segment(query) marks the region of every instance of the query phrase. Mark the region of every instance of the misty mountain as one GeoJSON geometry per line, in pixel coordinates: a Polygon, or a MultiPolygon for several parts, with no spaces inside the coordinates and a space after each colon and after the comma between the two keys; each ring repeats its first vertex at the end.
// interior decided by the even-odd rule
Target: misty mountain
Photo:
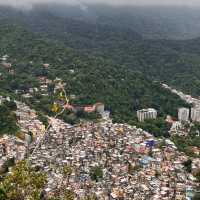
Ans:
{"type": "Polygon", "coordinates": [[[41,17],[39,24],[41,19],[44,20],[46,14],[56,17],[61,18],[65,21],[70,19],[76,21],[82,22],[83,26],[88,24],[93,25],[93,29],[95,29],[104,26],[120,29],[124,31],[132,31],[140,35],[146,39],[171,39],[182,40],[195,38],[200,36],[200,13],[198,8],[186,7],[174,7],[138,6],[112,6],[100,4],[98,5],[92,4],[84,5],[86,4],[74,5],[67,5],[61,4],[52,3],[48,4],[43,4],[35,5],[31,11],[21,10],[17,10],[7,7],[0,7],[0,17],[16,17],[23,16],[29,18],[30,14],[35,17],[41,17]],[[44,14],[43,16],[40,14],[44,14]]]}
{"type": "Polygon", "coordinates": [[[84,46],[87,48],[96,48],[97,44],[101,46],[105,46],[105,45],[110,43],[114,44],[114,42],[118,42],[118,38],[122,38],[123,37],[127,38],[130,42],[135,42],[142,39],[142,38],[139,34],[135,32],[130,29],[124,29],[116,27],[111,25],[97,24],[87,20],[81,20],[76,18],[68,17],[60,17],[45,9],[41,6],[30,11],[21,11],[17,10],[7,7],[0,7],[0,20],[20,24],[33,32],[41,34],[55,40],[58,40],[62,42],[65,41],[67,45],[77,49],[81,48],[84,46]]]}
{"type": "Polygon", "coordinates": [[[138,7],[128,6],[121,6],[95,5],[86,5],[83,9],[83,6],[68,6],[56,4],[48,4],[50,5],[43,4],[45,5],[35,6],[35,10],[47,11],[59,17],[68,18],[79,20],[96,24],[101,24],[119,28],[131,30],[138,33],[142,36],[147,39],[177,39],[179,40],[195,38],[200,36],[200,26],[199,22],[200,18],[200,13],[198,8],[186,7],[170,7],[142,6],[138,7]]]}
{"type": "MultiPolygon", "coordinates": [[[[30,11],[18,11],[8,8],[2,8],[0,20],[3,22],[11,23],[10,22],[18,24],[24,28],[38,35],[39,38],[44,38],[57,43],[63,46],[72,48],[84,54],[86,53],[95,56],[111,60],[117,65],[125,65],[130,69],[144,74],[149,80],[165,82],[188,93],[195,95],[200,95],[199,89],[200,85],[199,78],[200,80],[200,62],[199,58],[200,54],[200,50],[199,46],[200,42],[199,38],[188,40],[152,40],[146,39],[130,28],[125,28],[114,25],[110,25],[103,23],[94,23],[94,21],[83,18],[70,17],[63,14],[60,17],[59,15],[49,11],[51,7],[47,9],[40,5],[41,6],[30,11]]],[[[72,12],[76,15],[75,11],[72,12]]]]}
{"type": "MultiPolygon", "coordinates": [[[[13,63],[14,74],[12,75],[0,65],[0,71],[1,75],[0,84],[0,93],[8,93],[13,95],[16,90],[28,92],[30,88],[39,87],[38,77],[45,76],[52,80],[57,77],[62,78],[66,85],[68,94],[77,96],[71,103],[77,105],[84,105],[93,104],[100,101],[105,103],[107,109],[111,111],[114,120],[120,122],[128,122],[133,123],[136,118],[136,110],[146,107],[153,107],[159,110],[160,115],[163,116],[168,113],[175,116],[179,106],[185,106],[185,103],[176,95],[167,90],[163,89],[160,84],[151,80],[146,76],[140,72],[132,69],[125,65],[117,64],[111,59],[107,59],[99,56],[95,56],[90,53],[69,48],[56,41],[45,39],[24,29],[25,27],[6,22],[1,22],[0,27],[0,55],[9,54],[9,62],[13,63]],[[43,63],[50,63],[49,69],[44,69],[43,63]],[[74,73],[69,72],[73,69],[74,73]]],[[[31,99],[27,99],[25,102],[38,111],[51,115],[51,107],[54,101],[53,95],[47,96],[42,96],[36,93],[31,99]]]]}

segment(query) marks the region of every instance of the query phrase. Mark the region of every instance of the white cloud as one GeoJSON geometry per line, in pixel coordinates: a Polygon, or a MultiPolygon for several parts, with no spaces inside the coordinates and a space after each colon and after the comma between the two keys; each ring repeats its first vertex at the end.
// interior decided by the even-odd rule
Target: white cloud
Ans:
{"type": "Polygon", "coordinates": [[[31,7],[33,4],[38,3],[61,3],[73,4],[92,3],[103,3],[115,5],[180,5],[193,6],[200,5],[200,0],[55,0],[12,0],[0,0],[0,5],[11,5],[17,7],[31,7]]]}
{"type": "Polygon", "coordinates": [[[188,5],[186,6],[195,5],[200,5],[200,0],[83,0],[83,1],[91,3],[97,2],[100,3],[106,3],[118,5],[188,5]]]}

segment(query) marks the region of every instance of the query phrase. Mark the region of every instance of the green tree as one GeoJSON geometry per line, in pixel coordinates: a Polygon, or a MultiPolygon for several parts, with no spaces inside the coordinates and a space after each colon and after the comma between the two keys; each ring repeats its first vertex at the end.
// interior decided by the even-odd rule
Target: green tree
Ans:
{"type": "Polygon", "coordinates": [[[38,172],[36,171],[28,165],[27,161],[23,161],[19,163],[12,169],[12,173],[7,176],[6,177],[0,185],[1,190],[5,192],[6,196],[6,200],[28,200],[26,199],[33,200],[40,200],[40,195],[47,181],[46,176],[44,173],[38,172]]]}
{"type": "Polygon", "coordinates": [[[64,166],[63,169],[63,173],[64,177],[68,180],[66,181],[69,182],[69,178],[72,173],[73,170],[71,166],[64,166]]]}
{"type": "Polygon", "coordinates": [[[196,177],[198,182],[200,183],[200,170],[195,174],[195,178],[196,177]]]}
{"type": "Polygon", "coordinates": [[[43,113],[39,112],[37,112],[38,119],[47,127],[49,123],[48,124],[48,119],[43,113]]]}
{"type": "Polygon", "coordinates": [[[4,104],[12,111],[16,111],[17,110],[17,106],[15,102],[13,101],[5,101],[4,104]]]}
{"type": "Polygon", "coordinates": [[[64,196],[63,200],[74,200],[75,199],[75,195],[74,192],[73,192],[70,190],[66,190],[64,194],[64,196]]]}
{"type": "Polygon", "coordinates": [[[192,169],[192,160],[190,159],[186,161],[183,163],[183,164],[185,168],[188,173],[191,173],[192,169]]]}
{"type": "Polygon", "coordinates": [[[16,123],[16,117],[14,113],[9,107],[4,104],[0,105],[0,135],[3,134],[15,134],[19,129],[19,128],[16,123]]]}
{"type": "Polygon", "coordinates": [[[71,166],[64,166],[63,168],[63,172],[64,176],[66,176],[67,177],[71,175],[72,171],[73,171],[71,166]]]}
{"type": "Polygon", "coordinates": [[[80,200],[98,200],[97,196],[93,194],[94,195],[90,195],[80,200]]]}
{"type": "Polygon", "coordinates": [[[194,198],[193,196],[192,200],[200,200],[200,193],[195,193],[194,198]]]}
{"type": "Polygon", "coordinates": [[[7,199],[6,194],[4,190],[5,189],[0,188],[0,200],[6,200],[7,199]]]}
{"type": "Polygon", "coordinates": [[[103,178],[103,172],[101,167],[100,166],[96,166],[92,168],[90,172],[90,176],[92,180],[98,182],[99,180],[99,179],[103,178]]]}
{"type": "Polygon", "coordinates": [[[165,137],[169,137],[169,135],[168,131],[170,130],[170,126],[165,122],[164,118],[160,118],[162,117],[155,119],[144,120],[146,121],[142,122],[138,122],[137,125],[139,127],[140,127],[145,130],[149,132],[155,136],[158,137],[164,136],[165,137]]]}

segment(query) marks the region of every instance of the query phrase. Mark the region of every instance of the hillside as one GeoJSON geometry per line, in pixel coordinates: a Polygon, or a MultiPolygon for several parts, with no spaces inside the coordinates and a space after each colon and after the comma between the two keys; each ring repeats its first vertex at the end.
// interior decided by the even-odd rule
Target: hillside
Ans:
{"type": "MultiPolygon", "coordinates": [[[[21,24],[31,31],[58,43],[62,43],[67,47],[71,47],[77,51],[110,60],[117,65],[124,65],[131,70],[141,72],[152,81],[166,82],[168,84],[195,96],[199,96],[200,92],[199,88],[200,84],[199,80],[200,74],[199,68],[200,64],[199,56],[200,52],[199,45],[199,39],[181,41],[169,40],[148,40],[143,38],[134,31],[130,29],[122,29],[113,24],[112,26],[100,23],[94,24],[94,22],[60,17],[55,15],[50,12],[38,10],[34,10],[30,13],[22,13],[16,17],[14,21],[21,24]]],[[[13,19],[10,15],[6,14],[9,20],[13,19]]]]}
{"type": "MultiPolygon", "coordinates": [[[[88,6],[81,3],[78,7],[63,7],[53,4],[48,6],[38,5],[34,9],[24,11],[0,6],[0,200],[59,200],[136,199],[199,199],[200,165],[200,125],[199,121],[200,89],[200,39],[179,40],[193,37],[198,35],[198,25],[191,36],[188,30],[181,32],[185,27],[185,23],[173,28],[184,19],[185,9],[181,15],[177,10],[177,15],[172,14],[176,9],[171,11],[159,9],[154,13],[154,8],[138,8],[132,13],[132,8],[115,8],[100,6],[88,6]],[[148,112],[141,110],[136,116],[136,111],[147,107],[148,112]],[[169,21],[178,16],[173,25],[169,21]],[[161,17],[163,11],[167,15],[161,17]],[[193,94],[195,98],[186,94],[193,94]],[[178,40],[166,40],[170,38],[178,40]]],[[[193,27],[190,23],[191,17],[186,23],[193,27]]]]}
{"type": "MultiPolygon", "coordinates": [[[[133,70],[124,65],[118,65],[112,60],[93,56],[86,53],[67,48],[62,44],[44,39],[38,39],[38,36],[31,33],[16,25],[8,25],[8,23],[1,23],[0,28],[0,55],[9,54],[9,62],[11,62],[15,71],[14,75],[12,75],[2,68],[3,78],[0,82],[1,86],[1,90],[8,91],[12,93],[16,90],[22,90],[27,91],[33,87],[39,87],[38,76],[45,76],[52,80],[57,77],[61,78],[65,81],[68,94],[72,95],[76,95],[77,99],[73,100],[75,104],[91,104],[99,101],[105,103],[107,109],[111,111],[114,120],[122,122],[134,122],[135,118],[135,110],[146,107],[153,107],[159,110],[160,115],[167,114],[176,115],[176,111],[178,107],[185,104],[176,96],[161,88],[159,84],[151,81],[141,73],[133,70]],[[50,67],[46,70],[43,66],[44,63],[50,63],[50,67]],[[71,69],[75,73],[70,73],[71,69]]],[[[46,112],[50,110],[53,102],[53,98],[45,97],[41,97],[41,95],[35,95],[29,102],[31,105],[46,112]]]]}
{"type": "Polygon", "coordinates": [[[5,134],[15,134],[19,129],[19,128],[16,123],[16,117],[14,113],[15,109],[16,111],[16,106],[14,102],[3,101],[2,99],[4,98],[0,97],[0,99],[2,102],[0,104],[0,137],[5,134]]]}
{"type": "Polygon", "coordinates": [[[47,12],[52,14],[55,16],[60,17],[65,19],[70,18],[76,20],[80,20],[83,22],[87,22],[95,24],[99,24],[103,25],[112,26],[118,29],[129,30],[136,32],[140,35],[146,39],[159,39],[184,40],[199,37],[200,33],[200,27],[198,23],[200,19],[199,8],[189,7],[163,6],[111,6],[102,4],[96,5],[87,4],[74,6],[55,4],[41,5],[35,6],[35,11],[47,12]]]}

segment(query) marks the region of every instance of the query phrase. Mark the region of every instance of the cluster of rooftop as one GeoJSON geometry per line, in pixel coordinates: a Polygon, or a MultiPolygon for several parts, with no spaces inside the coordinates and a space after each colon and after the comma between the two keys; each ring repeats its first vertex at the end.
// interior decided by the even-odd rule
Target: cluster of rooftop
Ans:
{"type": "MultiPolygon", "coordinates": [[[[45,127],[37,118],[36,112],[28,107],[26,104],[16,101],[17,107],[16,115],[17,117],[17,121],[20,128],[20,132],[15,135],[17,136],[7,135],[3,135],[0,139],[0,168],[4,171],[8,169],[5,169],[5,165],[9,160],[14,159],[15,162],[17,162],[24,159],[25,158],[29,148],[30,143],[34,140],[37,140],[45,129],[45,127]]],[[[1,97],[0,102],[5,100],[9,100],[9,97],[5,98],[1,97]]]]}
{"type": "MultiPolygon", "coordinates": [[[[113,124],[110,120],[97,123],[86,123],[74,126],[71,126],[59,120],[51,118],[52,127],[48,132],[40,146],[30,159],[32,165],[47,172],[48,176],[48,183],[45,190],[47,196],[53,196],[54,192],[58,190],[64,184],[66,188],[70,189],[76,193],[76,199],[80,199],[90,194],[95,194],[98,199],[125,199],[129,200],[136,199],[152,199],[157,200],[185,199],[191,197],[197,185],[192,174],[186,172],[182,163],[188,160],[188,157],[183,153],[178,152],[173,142],[166,140],[156,139],[150,134],[133,126],[125,124],[113,124]],[[98,177],[94,180],[90,174],[95,167],[102,171],[102,176],[98,177]],[[63,167],[70,166],[73,172],[66,178],[63,173],[63,167]]],[[[193,162],[196,164],[192,167],[194,170],[200,167],[200,162],[193,162]]]]}

